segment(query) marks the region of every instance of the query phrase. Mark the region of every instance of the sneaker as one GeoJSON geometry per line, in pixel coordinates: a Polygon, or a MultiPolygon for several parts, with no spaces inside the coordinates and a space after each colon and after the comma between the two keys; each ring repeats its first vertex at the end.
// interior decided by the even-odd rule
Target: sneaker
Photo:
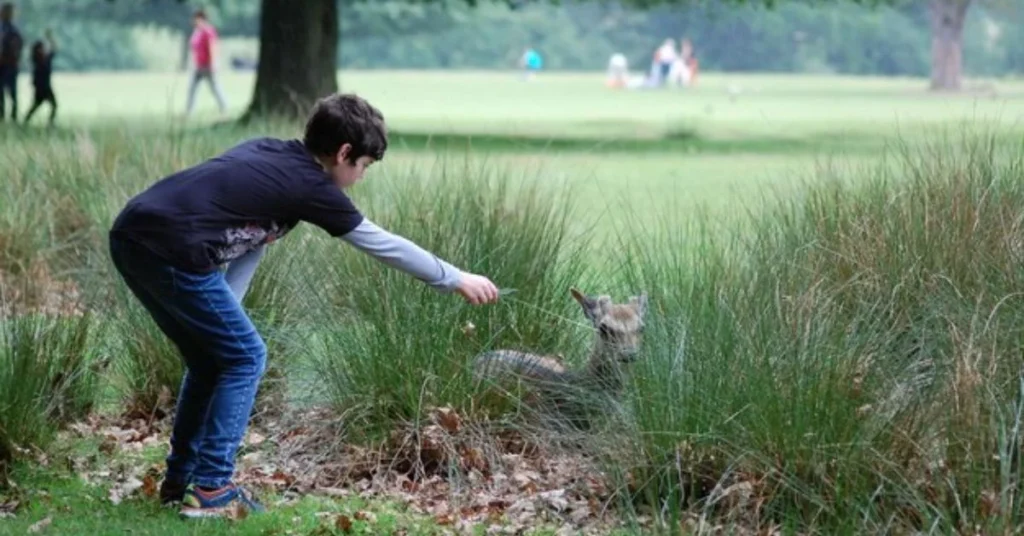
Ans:
{"type": "Polygon", "coordinates": [[[205,491],[193,484],[189,484],[185,491],[180,512],[181,518],[198,518],[219,517],[234,514],[234,508],[244,509],[248,513],[258,513],[264,511],[264,507],[254,500],[247,490],[234,484],[230,484],[218,490],[210,491],[205,491]]]}
{"type": "Polygon", "coordinates": [[[186,484],[178,481],[172,481],[165,479],[161,484],[159,491],[159,496],[161,504],[166,505],[182,501],[186,490],[186,484]]]}

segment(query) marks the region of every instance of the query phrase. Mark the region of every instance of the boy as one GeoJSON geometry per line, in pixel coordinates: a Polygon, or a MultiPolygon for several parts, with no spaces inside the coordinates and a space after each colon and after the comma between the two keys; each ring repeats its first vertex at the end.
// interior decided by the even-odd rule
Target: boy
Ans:
{"type": "Polygon", "coordinates": [[[36,41],[31,48],[31,57],[33,65],[33,73],[32,80],[35,92],[33,103],[25,117],[24,121],[27,125],[34,114],[43,103],[50,103],[50,112],[48,124],[53,126],[58,104],[51,83],[53,60],[57,51],[56,44],[51,30],[47,29],[45,33],[46,44],[42,41],[36,41]]]}
{"type": "Polygon", "coordinates": [[[231,482],[235,455],[245,432],[259,380],[264,370],[266,346],[240,305],[265,246],[286,234],[301,221],[310,222],[390,266],[402,270],[440,291],[455,291],[473,305],[496,302],[499,290],[485,277],[463,272],[405,239],[383,230],[362,216],[342,190],[360,180],[367,166],[383,157],[388,143],[382,114],[362,98],[348,94],[336,94],[319,100],[307,121],[303,140],[256,139],[247,141],[214,158],[164,178],[128,202],[109,233],[112,260],[123,279],[165,333],[178,346],[187,367],[179,395],[166,470],[160,493],[162,503],[182,501],[181,516],[188,518],[219,516],[235,503],[253,512],[264,509],[245,491],[231,482]]]}

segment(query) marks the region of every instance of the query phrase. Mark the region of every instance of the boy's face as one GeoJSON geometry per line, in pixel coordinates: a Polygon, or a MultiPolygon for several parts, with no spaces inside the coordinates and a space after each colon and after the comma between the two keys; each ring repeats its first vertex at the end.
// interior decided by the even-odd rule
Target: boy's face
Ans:
{"type": "Polygon", "coordinates": [[[347,188],[357,183],[363,176],[366,170],[374,161],[373,157],[366,155],[359,157],[353,161],[348,158],[352,146],[348,144],[343,144],[336,157],[334,165],[330,171],[335,184],[342,188],[347,188]]]}

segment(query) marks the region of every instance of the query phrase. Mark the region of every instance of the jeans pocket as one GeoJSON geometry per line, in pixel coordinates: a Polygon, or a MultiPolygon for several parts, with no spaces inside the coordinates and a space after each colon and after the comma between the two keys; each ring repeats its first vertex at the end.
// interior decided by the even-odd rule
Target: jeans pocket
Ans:
{"type": "Polygon", "coordinates": [[[124,277],[129,278],[156,292],[176,291],[172,269],[143,247],[134,243],[120,239],[112,238],[110,242],[110,252],[113,263],[118,272],[124,277]]]}

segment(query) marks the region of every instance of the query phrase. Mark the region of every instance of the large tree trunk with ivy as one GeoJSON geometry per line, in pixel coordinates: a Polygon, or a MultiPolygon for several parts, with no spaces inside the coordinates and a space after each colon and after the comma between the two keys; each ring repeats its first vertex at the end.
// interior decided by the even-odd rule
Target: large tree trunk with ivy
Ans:
{"type": "Polygon", "coordinates": [[[962,83],[962,66],[963,32],[966,15],[971,0],[930,0],[930,15],[932,30],[932,55],[931,90],[960,90],[962,83]]]}
{"type": "Polygon", "coordinates": [[[339,33],[338,0],[261,0],[259,60],[253,97],[245,119],[272,116],[299,117],[306,114],[314,100],[338,90],[336,70],[339,33]]]}

